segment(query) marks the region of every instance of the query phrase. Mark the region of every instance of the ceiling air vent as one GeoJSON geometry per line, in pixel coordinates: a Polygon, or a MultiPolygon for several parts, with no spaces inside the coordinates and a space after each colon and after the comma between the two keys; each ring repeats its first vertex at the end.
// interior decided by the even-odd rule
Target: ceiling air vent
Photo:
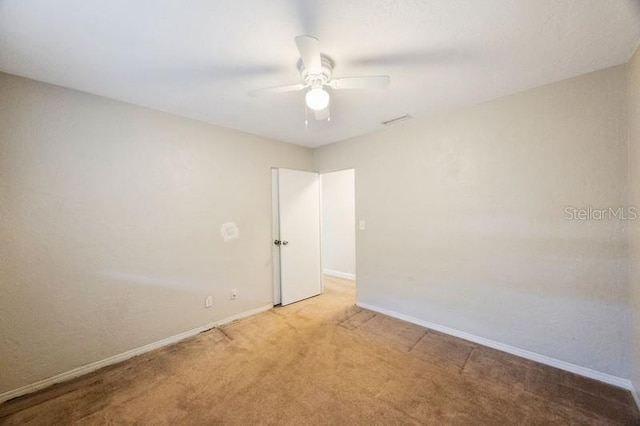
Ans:
{"type": "Polygon", "coordinates": [[[380,123],[386,126],[390,126],[395,125],[410,119],[413,117],[408,114],[404,114],[406,115],[400,116],[380,123]]]}

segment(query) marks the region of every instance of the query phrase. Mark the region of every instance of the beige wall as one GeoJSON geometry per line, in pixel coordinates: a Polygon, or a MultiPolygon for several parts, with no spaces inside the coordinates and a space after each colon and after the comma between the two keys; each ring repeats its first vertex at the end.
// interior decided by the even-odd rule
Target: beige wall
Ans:
{"type": "MultiPolygon", "coordinates": [[[[640,207],[640,49],[637,49],[628,66],[628,125],[629,161],[629,204],[640,207]]],[[[630,283],[632,295],[632,306],[633,318],[632,327],[634,348],[632,354],[632,372],[631,376],[636,392],[640,392],[640,221],[634,221],[629,229],[630,257],[630,283]]]]}
{"type": "Polygon", "coordinates": [[[311,153],[306,149],[14,76],[0,74],[0,377],[0,393],[272,302],[271,261],[271,166],[310,169],[311,153]],[[224,243],[220,229],[225,222],[235,222],[239,228],[239,238],[224,243]],[[205,296],[213,295],[214,308],[204,309],[205,296]],[[238,299],[230,302],[229,289],[237,289],[238,299]]]}
{"type": "Polygon", "coordinates": [[[565,207],[614,207],[627,205],[627,187],[625,66],[619,66],[463,109],[409,122],[379,132],[314,150],[314,164],[320,171],[356,167],[356,217],[366,220],[366,230],[357,232],[358,301],[624,378],[629,378],[630,318],[628,298],[626,221],[617,220],[565,221],[565,207]]]}

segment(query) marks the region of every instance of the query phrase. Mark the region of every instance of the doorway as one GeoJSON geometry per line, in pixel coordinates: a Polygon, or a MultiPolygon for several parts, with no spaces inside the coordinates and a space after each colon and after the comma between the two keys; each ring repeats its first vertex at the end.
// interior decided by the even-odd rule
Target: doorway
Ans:
{"type": "Polygon", "coordinates": [[[355,169],[349,169],[326,173],[321,175],[314,172],[273,168],[272,173],[272,218],[274,305],[285,305],[320,294],[323,290],[323,284],[331,283],[354,288],[355,284],[355,169]]]}
{"type": "Polygon", "coordinates": [[[322,233],[322,262],[323,276],[332,279],[336,278],[356,282],[356,227],[355,204],[355,169],[346,169],[327,173],[320,174],[322,233]]]}

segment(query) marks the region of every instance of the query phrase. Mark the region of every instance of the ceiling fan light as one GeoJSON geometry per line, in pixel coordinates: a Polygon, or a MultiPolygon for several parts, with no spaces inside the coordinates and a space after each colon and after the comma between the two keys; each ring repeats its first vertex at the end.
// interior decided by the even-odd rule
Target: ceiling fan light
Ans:
{"type": "Polygon", "coordinates": [[[319,111],[324,109],[328,106],[330,97],[328,92],[321,88],[315,88],[308,91],[305,97],[306,104],[311,110],[319,111]]]}

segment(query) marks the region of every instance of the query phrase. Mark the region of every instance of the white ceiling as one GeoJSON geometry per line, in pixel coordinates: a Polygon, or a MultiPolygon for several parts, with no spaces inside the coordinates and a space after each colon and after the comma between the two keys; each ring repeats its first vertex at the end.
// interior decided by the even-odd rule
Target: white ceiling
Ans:
{"type": "Polygon", "coordinates": [[[15,74],[310,147],[322,145],[381,129],[381,122],[407,113],[417,117],[453,107],[475,103],[628,61],[640,38],[640,2],[632,0],[155,0],[0,0],[0,70],[15,74]],[[299,56],[293,38],[303,33],[319,37],[322,51],[335,59],[334,76],[390,74],[391,86],[385,91],[332,91],[332,118],[330,122],[311,121],[305,131],[303,91],[260,98],[248,97],[247,91],[269,86],[300,82],[296,64],[299,56]]]}

